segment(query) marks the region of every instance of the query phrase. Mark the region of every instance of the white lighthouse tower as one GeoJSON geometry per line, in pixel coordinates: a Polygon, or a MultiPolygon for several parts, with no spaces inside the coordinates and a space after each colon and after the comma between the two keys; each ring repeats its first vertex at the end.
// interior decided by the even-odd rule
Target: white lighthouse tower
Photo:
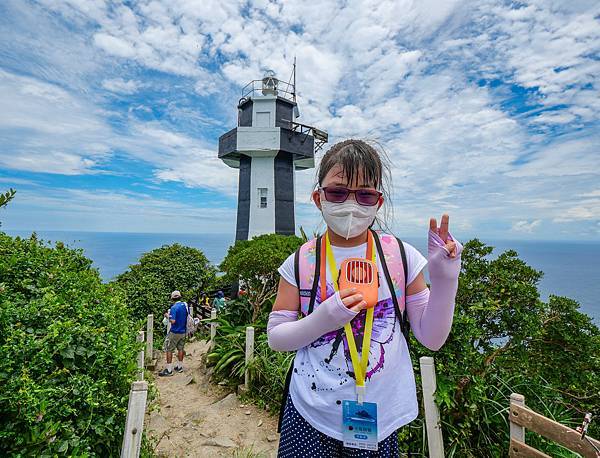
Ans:
{"type": "Polygon", "coordinates": [[[327,132],[294,121],[299,117],[296,97],[294,68],[294,83],[288,83],[278,80],[272,72],[267,72],[264,78],[250,82],[243,90],[238,105],[238,126],[219,138],[219,157],[226,165],[239,169],[239,180],[236,240],[245,240],[261,234],[272,233],[291,235],[295,233],[294,198],[295,194],[294,171],[314,167],[314,155],[328,140],[327,132]]]}

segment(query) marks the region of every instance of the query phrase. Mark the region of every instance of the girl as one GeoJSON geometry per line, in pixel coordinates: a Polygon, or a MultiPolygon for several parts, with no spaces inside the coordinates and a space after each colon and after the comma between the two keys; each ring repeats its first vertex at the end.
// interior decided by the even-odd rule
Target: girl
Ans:
{"type": "Polygon", "coordinates": [[[362,140],[348,140],[335,145],[324,155],[318,170],[318,187],[312,194],[313,201],[321,211],[327,227],[324,236],[305,244],[278,268],[281,276],[277,297],[269,317],[267,332],[271,348],[280,351],[297,351],[282,419],[279,457],[398,457],[397,430],[415,419],[418,413],[415,382],[405,336],[406,315],[415,336],[426,347],[436,351],[443,345],[451,329],[462,247],[448,232],[448,215],[443,215],[439,228],[434,217],[430,221],[427,261],[415,248],[388,235],[370,231],[387,193],[383,182],[390,172],[374,148],[362,140]],[[338,291],[337,280],[339,265],[350,257],[376,259],[380,279],[376,306],[368,308],[362,296],[355,288],[338,291]],[[427,288],[422,270],[429,263],[431,291],[427,288]]]}

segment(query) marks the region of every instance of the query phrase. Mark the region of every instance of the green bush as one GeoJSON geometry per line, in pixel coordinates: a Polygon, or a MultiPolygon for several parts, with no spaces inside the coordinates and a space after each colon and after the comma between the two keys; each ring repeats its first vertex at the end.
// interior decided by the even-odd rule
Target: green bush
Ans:
{"type": "MultiPolygon", "coordinates": [[[[438,383],[437,394],[448,456],[472,457],[503,456],[508,449],[507,410],[511,391],[525,395],[527,405],[541,413],[571,426],[581,422],[584,412],[591,411],[596,417],[600,413],[600,331],[588,316],[578,311],[578,303],[567,298],[551,297],[547,303],[540,300],[537,285],[543,274],[525,264],[514,251],[507,251],[492,259],[492,248],[475,239],[465,245],[454,323],[448,340],[440,351],[433,353],[420,346],[413,337],[413,362],[418,362],[418,356],[431,355],[435,357],[438,383]]],[[[553,456],[571,456],[558,447],[533,435],[530,442],[553,456]]],[[[590,434],[598,434],[597,424],[590,434]]]]}
{"type": "Polygon", "coordinates": [[[276,294],[279,280],[278,268],[288,256],[296,250],[302,243],[302,239],[295,236],[287,236],[276,234],[266,234],[255,237],[251,240],[238,240],[228,251],[227,255],[220,266],[221,271],[226,273],[226,279],[231,282],[241,280],[248,289],[248,300],[253,309],[252,323],[257,320],[264,305],[276,294]]]}
{"type": "Polygon", "coordinates": [[[97,272],[79,250],[72,250],[59,243],[54,247],[47,246],[33,236],[29,239],[12,238],[0,232],[0,413],[0,454],[15,456],[113,456],[119,453],[124,428],[130,385],[135,376],[138,345],[135,341],[135,329],[124,301],[111,287],[103,284],[97,272]]]}
{"type": "Polygon", "coordinates": [[[16,192],[13,188],[10,189],[4,193],[0,193],[0,208],[2,208],[6,206],[14,197],[16,193],[16,192]]]}
{"type": "Polygon", "coordinates": [[[223,318],[217,318],[218,327],[213,348],[206,358],[207,364],[214,367],[214,374],[219,379],[228,379],[237,385],[241,381],[244,376],[245,362],[245,325],[236,325],[223,318]]]}
{"type": "Polygon", "coordinates": [[[249,367],[252,382],[251,386],[250,395],[256,399],[261,406],[268,406],[270,411],[277,413],[280,407],[284,388],[285,378],[295,355],[293,352],[278,352],[272,351],[268,345],[267,333],[262,329],[255,339],[255,357],[249,367]]]}
{"type": "Polygon", "coordinates": [[[189,300],[194,295],[210,286],[215,279],[215,269],[201,251],[197,249],[176,244],[156,249],[142,255],[138,264],[130,266],[129,270],[119,275],[113,283],[123,290],[133,316],[139,319],[145,319],[151,312],[155,317],[155,325],[161,321],[163,314],[168,308],[170,304],[170,293],[174,290],[181,291],[185,300],[189,300]]]}

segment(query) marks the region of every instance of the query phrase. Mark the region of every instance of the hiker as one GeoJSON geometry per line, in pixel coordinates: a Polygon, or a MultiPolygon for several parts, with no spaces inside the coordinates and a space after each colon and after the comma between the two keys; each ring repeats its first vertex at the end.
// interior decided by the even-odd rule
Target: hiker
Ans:
{"type": "Polygon", "coordinates": [[[204,292],[201,293],[200,304],[203,308],[204,307],[210,308],[210,304],[208,295],[204,292]]]}
{"type": "Polygon", "coordinates": [[[219,290],[216,294],[216,295],[213,301],[213,308],[217,310],[217,312],[218,312],[222,311],[225,306],[225,302],[224,295],[223,291],[219,290]]]}
{"type": "Polygon", "coordinates": [[[173,356],[173,352],[177,349],[177,356],[178,360],[175,366],[174,370],[178,372],[183,372],[184,346],[186,335],[186,325],[189,311],[186,303],[182,299],[181,293],[175,289],[170,296],[172,304],[169,311],[168,318],[171,326],[164,343],[164,349],[166,353],[166,368],[159,372],[159,376],[173,376],[173,366],[172,362],[173,356]]]}
{"type": "Polygon", "coordinates": [[[305,243],[281,265],[278,293],[268,320],[267,333],[270,347],[277,351],[297,351],[287,379],[281,408],[279,458],[306,456],[398,457],[399,453],[398,430],[416,418],[418,414],[415,379],[408,349],[409,323],[417,340],[431,350],[439,350],[450,332],[461,264],[462,245],[449,234],[449,217],[444,213],[439,227],[435,218],[431,218],[428,235],[428,260],[412,246],[390,234],[372,230],[372,226],[387,227],[385,219],[380,221],[378,212],[389,195],[390,169],[384,154],[362,140],[348,140],[335,144],[322,158],[317,174],[318,187],[312,192],[312,199],[323,215],[327,228],[324,234],[305,243]],[[370,291],[361,285],[339,291],[338,280],[352,279],[348,269],[339,270],[344,259],[359,258],[373,261],[379,275],[379,283],[372,281],[370,291]],[[431,291],[427,286],[422,269],[428,264],[431,291]],[[365,299],[372,296],[374,300],[368,308],[365,299]]]}

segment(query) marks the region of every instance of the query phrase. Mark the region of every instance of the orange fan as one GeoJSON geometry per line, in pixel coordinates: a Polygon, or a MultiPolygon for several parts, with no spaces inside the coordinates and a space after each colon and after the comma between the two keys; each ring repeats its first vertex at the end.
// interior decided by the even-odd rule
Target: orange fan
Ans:
{"type": "Polygon", "coordinates": [[[339,284],[339,289],[354,288],[363,295],[363,299],[367,302],[367,308],[374,307],[378,300],[378,288],[379,284],[377,267],[374,262],[363,258],[347,258],[342,264],[340,269],[339,284]]]}

